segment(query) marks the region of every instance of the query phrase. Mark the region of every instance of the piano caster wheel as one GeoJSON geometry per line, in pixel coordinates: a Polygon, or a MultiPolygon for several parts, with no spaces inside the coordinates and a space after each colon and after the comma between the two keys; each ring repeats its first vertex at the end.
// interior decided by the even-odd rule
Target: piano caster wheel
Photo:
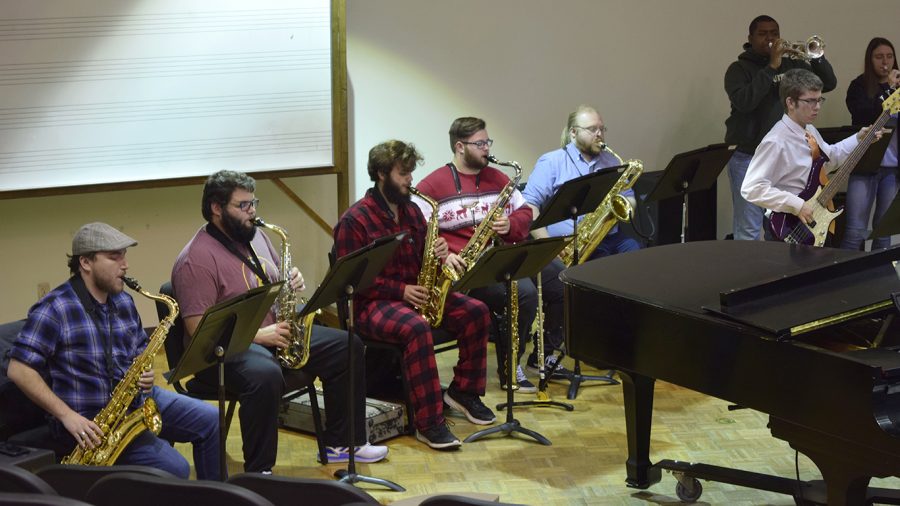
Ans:
{"type": "Polygon", "coordinates": [[[699,480],[692,477],[683,476],[679,477],[676,486],[676,494],[683,503],[695,503],[700,497],[702,493],[702,486],[699,480]]]}

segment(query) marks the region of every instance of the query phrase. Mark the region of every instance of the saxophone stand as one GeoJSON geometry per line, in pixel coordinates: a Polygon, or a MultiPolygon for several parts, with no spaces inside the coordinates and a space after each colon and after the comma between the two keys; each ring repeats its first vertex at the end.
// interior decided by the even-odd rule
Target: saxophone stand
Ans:
{"type": "MultiPolygon", "coordinates": [[[[722,169],[726,166],[734,151],[734,147],[726,144],[716,144],[675,155],[669,163],[653,189],[648,195],[646,202],[658,201],[681,196],[682,204],[681,208],[680,239],[681,244],[690,240],[715,240],[715,199],[710,200],[714,203],[710,210],[709,206],[689,208],[689,193],[708,190],[713,187],[722,169]],[[689,222],[694,221],[700,222],[714,220],[697,228],[697,230],[712,230],[712,236],[703,236],[699,233],[690,234],[689,222]]],[[[700,199],[705,202],[710,199],[700,199]]]]}
{"type": "Polygon", "coordinates": [[[300,313],[300,317],[335,302],[348,309],[347,342],[349,385],[347,400],[347,415],[349,420],[347,434],[347,445],[350,450],[347,470],[337,470],[334,474],[341,482],[350,484],[365,483],[380,485],[395,491],[404,492],[405,488],[388,480],[363,475],[356,472],[355,453],[356,426],[355,383],[354,379],[356,358],[353,352],[354,320],[353,294],[369,287],[375,278],[383,269],[406,234],[399,233],[380,238],[369,245],[339,258],[332,266],[319,287],[309,300],[300,313]]]}
{"type": "Polygon", "coordinates": [[[219,420],[219,466],[220,478],[223,482],[227,477],[225,442],[225,399],[224,366],[227,359],[248,349],[260,325],[277,297],[283,282],[279,281],[252,289],[243,294],[210,307],[204,313],[190,342],[177,365],[164,375],[170,384],[208,368],[214,364],[218,367],[217,384],[219,420]]]}
{"type": "MultiPolygon", "coordinates": [[[[601,169],[587,175],[570,180],[561,186],[532,225],[532,230],[542,228],[564,220],[571,219],[573,226],[573,235],[575,239],[572,265],[579,265],[578,230],[578,217],[596,209],[615,185],[626,165],[620,165],[601,169]]],[[[576,399],[579,387],[586,381],[598,381],[608,385],[620,384],[613,377],[615,371],[611,370],[605,375],[584,375],[581,371],[580,361],[576,359],[573,371],[567,378],[570,384],[567,396],[569,400],[576,399]]],[[[561,352],[556,362],[547,374],[548,378],[553,376],[557,367],[563,360],[565,353],[561,352]]]]}
{"type": "MultiPolygon", "coordinates": [[[[549,377],[545,369],[544,356],[544,333],[542,301],[542,287],[541,272],[539,271],[537,275],[538,303],[537,317],[539,321],[536,345],[538,347],[539,379],[538,391],[535,400],[527,401],[517,401],[512,403],[513,406],[560,407],[568,411],[574,411],[574,406],[570,404],[552,400],[547,392],[549,377]]],[[[507,393],[507,402],[498,404],[496,407],[498,411],[503,411],[510,402],[509,395],[507,393]]],[[[515,381],[508,381],[506,385],[515,385],[515,381]]],[[[510,344],[514,341],[510,333],[510,344]]],[[[508,304],[512,304],[510,298],[508,304]]],[[[507,330],[511,332],[511,326],[507,330]]],[[[514,321],[512,325],[517,324],[514,321]]]]}
{"type": "MultiPolygon", "coordinates": [[[[506,245],[494,247],[487,250],[478,261],[453,287],[453,291],[464,291],[503,282],[506,289],[507,315],[513,314],[511,293],[513,280],[534,276],[563,249],[569,239],[562,237],[536,240],[513,245],[506,245]]],[[[517,345],[512,338],[516,324],[512,318],[507,318],[507,336],[510,340],[506,371],[508,384],[506,410],[506,421],[499,425],[476,432],[465,438],[464,442],[469,443],[495,433],[510,435],[515,432],[524,434],[545,445],[551,445],[550,441],[540,434],[524,427],[513,417],[513,385],[516,385],[516,370],[513,358],[517,345]]]]}

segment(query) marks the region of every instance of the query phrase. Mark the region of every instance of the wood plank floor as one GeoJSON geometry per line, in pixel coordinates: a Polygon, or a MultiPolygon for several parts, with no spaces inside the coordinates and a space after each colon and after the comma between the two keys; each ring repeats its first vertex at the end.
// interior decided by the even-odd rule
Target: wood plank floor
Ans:
{"type": "MultiPolygon", "coordinates": [[[[601,505],[680,504],[675,492],[675,479],[667,472],[659,483],[644,491],[629,489],[624,485],[626,448],[622,387],[595,385],[581,388],[572,413],[556,408],[517,408],[514,414],[523,426],[546,436],[553,444],[545,447],[524,436],[496,436],[465,445],[457,452],[436,452],[408,435],[386,441],[391,453],[385,462],[357,465],[358,473],[393,480],[407,489],[404,493],[392,492],[376,486],[361,485],[383,504],[413,496],[430,493],[485,492],[499,494],[501,501],[533,505],[601,505]]],[[[720,465],[788,477],[795,477],[795,452],[784,442],[773,438],[766,427],[767,415],[751,410],[727,411],[728,403],[669,384],[657,382],[651,456],[654,461],[666,458],[720,465]]],[[[278,460],[274,472],[279,475],[329,479],[341,465],[320,466],[315,460],[316,448],[314,437],[289,430],[280,430],[278,460]]],[[[791,497],[712,482],[703,482],[704,492],[698,504],[759,505],[793,505],[791,497]]],[[[239,423],[236,415],[227,440],[229,473],[243,472],[239,423]]],[[[485,402],[492,407],[506,399],[496,377],[490,374],[485,402]]],[[[462,439],[481,428],[458,416],[451,416],[453,432],[462,439]]],[[[444,385],[451,379],[455,351],[437,355],[444,385]]],[[[800,454],[799,468],[802,481],[822,478],[812,462],[800,454]]],[[[550,392],[554,399],[565,401],[567,383],[551,383],[550,392]]],[[[874,479],[872,485],[900,490],[900,478],[874,479]]],[[[192,462],[190,445],[178,445],[178,449],[192,462]]],[[[157,358],[157,371],[167,370],[163,354],[157,358]]],[[[534,394],[518,394],[517,400],[533,400],[534,394]]],[[[494,352],[489,350],[489,371],[493,370],[494,352]]],[[[498,412],[498,421],[506,417],[498,412]]]]}

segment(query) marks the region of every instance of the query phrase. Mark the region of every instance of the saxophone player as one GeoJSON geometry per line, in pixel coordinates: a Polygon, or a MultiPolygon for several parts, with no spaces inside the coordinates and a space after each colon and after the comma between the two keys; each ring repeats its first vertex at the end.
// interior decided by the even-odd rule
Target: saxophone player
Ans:
{"type": "MultiPolygon", "coordinates": [[[[416,185],[418,190],[438,202],[440,235],[447,240],[451,254],[448,262],[464,273],[473,259],[461,261],[457,255],[474,241],[486,242],[480,235],[485,231],[507,243],[516,243],[527,239],[532,219],[532,212],[512,180],[501,171],[489,165],[490,148],[493,142],[489,137],[484,119],[464,116],[455,120],[448,131],[453,160],[435,170],[416,185]],[[486,230],[481,223],[497,205],[504,207],[486,230]]],[[[515,358],[518,393],[533,393],[538,390],[518,365],[537,310],[537,292],[533,280],[523,279],[518,282],[518,315],[519,356],[515,358]]],[[[506,306],[505,286],[501,283],[472,290],[468,294],[485,303],[493,314],[502,314],[506,306]]],[[[502,389],[507,388],[506,367],[508,341],[507,337],[498,337],[495,341],[498,374],[502,389]]],[[[419,204],[428,219],[432,208],[419,204]]],[[[486,249],[488,244],[478,245],[486,249]]],[[[553,274],[542,273],[549,277],[553,274]]]]}
{"type": "MultiPolygon", "coordinates": [[[[604,138],[606,127],[602,118],[595,108],[581,104],[569,117],[561,137],[560,148],[544,154],[537,161],[523,193],[536,218],[541,210],[564,183],[604,168],[619,165],[623,162],[605,147],[604,138]]],[[[544,276],[545,283],[543,287],[547,309],[545,350],[559,349],[563,342],[562,333],[563,316],[562,297],[563,287],[557,276],[544,276]]],[[[639,243],[619,230],[618,225],[614,225],[590,257],[591,259],[640,249],[639,243]]],[[[533,232],[534,237],[563,236],[574,234],[571,220],[565,220],[533,232]]],[[[570,375],[569,371],[557,365],[552,379],[564,379],[570,375]]],[[[537,368],[537,356],[532,353],[528,360],[529,369],[537,368]]],[[[621,193],[633,204],[634,192],[630,188],[621,193]]],[[[554,365],[556,358],[549,353],[546,359],[548,368],[554,365]]],[[[561,270],[561,263],[556,266],[561,270]]]]}
{"type": "MultiPolygon", "coordinates": [[[[280,278],[280,257],[267,235],[258,231],[255,221],[259,202],[255,194],[255,180],[246,174],[230,171],[220,171],[206,179],[202,200],[202,213],[207,223],[200,228],[178,256],[172,269],[172,284],[183,315],[186,339],[193,335],[203,314],[208,307],[241,294],[250,289],[280,278]]],[[[288,371],[284,370],[273,355],[274,349],[288,347],[291,330],[289,321],[276,322],[275,311],[270,309],[248,350],[227,360],[225,366],[225,384],[228,391],[238,392],[240,404],[239,414],[243,444],[245,472],[270,473],[276,461],[278,432],[277,417],[288,371]]],[[[364,415],[349,421],[346,411],[350,377],[355,378],[356,413],[365,414],[364,364],[362,343],[355,339],[352,350],[359,355],[355,362],[358,368],[351,377],[347,368],[347,340],[345,332],[315,325],[310,336],[309,362],[301,369],[322,379],[327,417],[323,438],[329,462],[347,462],[351,445],[355,449],[355,461],[368,463],[380,461],[387,456],[388,448],[367,444],[364,415]],[[355,423],[355,434],[359,440],[349,443],[346,439],[348,423],[355,423]]],[[[290,270],[290,286],[298,292],[306,287],[298,269],[290,270]]],[[[216,368],[212,367],[197,374],[198,379],[216,385],[216,368]]]]}
{"type": "MultiPolygon", "coordinates": [[[[77,445],[84,449],[93,449],[102,443],[103,430],[92,420],[110,401],[113,390],[148,343],[132,297],[124,291],[123,278],[128,268],[126,249],[138,245],[134,239],[107,224],[98,222],[83,225],[73,238],[71,255],[68,262],[71,278],[48,293],[30,309],[27,320],[11,350],[8,377],[33,401],[51,415],[49,445],[59,454],[68,454],[77,445]]],[[[146,465],[162,469],[182,478],[188,478],[191,466],[168,442],[191,442],[197,479],[219,480],[218,451],[218,411],[210,404],[153,386],[153,371],[144,371],[138,381],[141,391],[129,408],[138,408],[148,396],[154,398],[162,418],[162,428],[158,437],[149,431],[143,431],[124,450],[115,463],[146,465]]]]}
{"type": "Polygon", "coordinates": [[[443,409],[443,400],[461,411],[473,424],[484,425],[495,422],[495,415],[480,399],[485,390],[486,350],[489,314],[485,305],[477,300],[457,292],[447,294],[442,327],[458,340],[459,359],[454,369],[454,377],[443,399],[434,354],[431,327],[417,310],[426,304],[429,290],[418,284],[418,275],[423,266],[423,257],[435,255],[444,261],[449,257],[446,241],[439,238],[431,242],[433,251],[424,251],[427,239],[434,235],[418,207],[410,201],[410,189],[413,171],[422,158],[413,145],[395,139],[373,147],[369,152],[368,173],[375,185],[343,214],[334,230],[336,255],[341,257],[369,244],[377,238],[399,232],[407,232],[408,236],[398,248],[392,259],[375,279],[372,286],[354,295],[355,330],[367,339],[402,344],[404,348],[401,368],[410,385],[417,439],[436,450],[458,449],[462,443],[447,427],[443,409]]]}

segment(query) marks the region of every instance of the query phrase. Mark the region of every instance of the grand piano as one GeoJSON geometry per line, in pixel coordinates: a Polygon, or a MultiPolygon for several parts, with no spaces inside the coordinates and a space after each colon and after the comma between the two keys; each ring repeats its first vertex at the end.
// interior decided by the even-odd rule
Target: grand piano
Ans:
{"type": "Polygon", "coordinates": [[[627,486],[644,489],[658,482],[663,468],[674,472],[680,500],[694,502],[702,490],[698,479],[714,480],[792,495],[798,504],[865,504],[873,502],[900,504],[899,491],[868,487],[871,477],[900,476],[900,318],[896,318],[900,280],[895,262],[900,258],[900,248],[868,253],[758,241],[710,241],[662,246],[602,259],[564,270],[567,348],[570,355],[596,367],[619,369],[622,378],[628,442],[627,486]],[[712,465],[665,460],[650,462],[650,439],[654,386],[656,378],[768,414],[771,433],[811,459],[823,474],[821,482],[806,482],[712,465]]]}

